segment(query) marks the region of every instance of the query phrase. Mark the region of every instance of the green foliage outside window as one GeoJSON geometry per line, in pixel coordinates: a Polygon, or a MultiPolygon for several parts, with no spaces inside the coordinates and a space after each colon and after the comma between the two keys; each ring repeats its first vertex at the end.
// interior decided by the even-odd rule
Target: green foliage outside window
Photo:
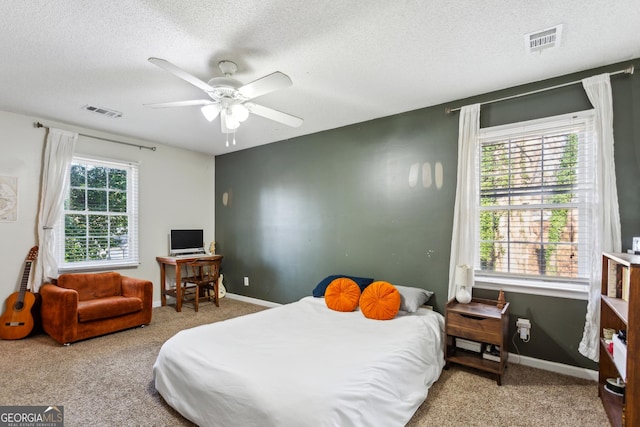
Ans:
{"type": "Polygon", "coordinates": [[[64,231],[65,235],[65,249],[64,258],[65,262],[75,262],[117,259],[123,259],[127,257],[129,226],[129,218],[127,210],[127,170],[80,163],[73,163],[70,170],[70,185],[68,197],[65,201],[64,231]]]}
{"type": "Polygon", "coordinates": [[[553,136],[518,140],[507,139],[481,145],[480,162],[480,201],[479,228],[480,238],[479,253],[481,270],[489,271],[576,277],[575,221],[576,207],[565,207],[575,202],[577,177],[578,136],[574,133],[553,136]],[[523,264],[517,267],[514,262],[516,258],[523,264]],[[536,204],[545,208],[533,208],[536,204]],[[552,205],[564,205],[555,209],[552,205]]]}
{"type": "MultiPolygon", "coordinates": [[[[481,191],[480,202],[481,206],[495,206],[498,198],[485,191],[497,188],[503,188],[508,186],[508,176],[505,174],[495,174],[496,171],[507,170],[509,158],[503,144],[482,145],[481,162],[481,181],[480,185],[481,191]]],[[[495,242],[502,239],[500,224],[502,218],[507,211],[480,211],[480,257],[481,269],[493,271],[495,268],[497,259],[504,254],[504,248],[495,242]]]]}
{"type": "MultiPolygon", "coordinates": [[[[563,193],[555,194],[551,197],[551,203],[556,204],[566,204],[572,201],[575,195],[570,189],[576,184],[577,179],[575,166],[577,162],[578,148],[578,138],[576,134],[570,134],[562,156],[559,169],[556,173],[556,177],[558,186],[568,189],[563,193]]],[[[548,241],[558,243],[562,241],[562,235],[568,222],[569,209],[555,209],[551,211],[551,216],[549,220],[548,241]]],[[[550,263],[551,257],[557,249],[557,245],[548,245],[544,255],[546,268],[548,273],[558,273],[557,264],[550,263]]]]}

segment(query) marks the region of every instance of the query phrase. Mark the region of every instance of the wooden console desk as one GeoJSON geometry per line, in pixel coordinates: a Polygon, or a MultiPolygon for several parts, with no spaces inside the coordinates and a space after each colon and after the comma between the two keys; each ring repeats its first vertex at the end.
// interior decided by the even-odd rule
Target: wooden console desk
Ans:
{"type": "Polygon", "coordinates": [[[221,261],[224,256],[215,254],[213,255],[195,255],[192,257],[157,256],[156,259],[160,266],[161,290],[161,302],[162,306],[166,306],[166,295],[173,296],[176,300],[176,311],[180,312],[182,307],[181,284],[181,266],[195,260],[210,259],[221,261]],[[176,285],[175,289],[168,289],[166,285],[166,265],[171,265],[175,266],[175,271],[176,285]]]}

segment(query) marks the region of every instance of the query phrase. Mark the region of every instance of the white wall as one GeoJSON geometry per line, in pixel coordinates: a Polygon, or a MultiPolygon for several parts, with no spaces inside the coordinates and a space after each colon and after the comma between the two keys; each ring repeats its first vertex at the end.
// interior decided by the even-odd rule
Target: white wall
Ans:
{"type": "MultiPolygon", "coordinates": [[[[140,265],[136,268],[118,270],[121,274],[151,280],[154,284],[154,304],[158,306],[160,299],[159,269],[155,256],[168,254],[168,233],[171,228],[204,228],[206,246],[214,237],[214,184],[215,158],[212,156],[144,141],[136,141],[142,145],[157,146],[156,152],[108,142],[80,135],[76,148],[77,154],[89,154],[107,158],[140,162],[139,179],[140,265]]],[[[0,300],[4,301],[10,294],[18,290],[24,268],[24,261],[31,247],[38,244],[36,229],[37,211],[40,194],[40,177],[46,130],[34,128],[34,122],[40,121],[48,125],[117,140],[126,140],[118,136],[11,113],[0,111],[0,176],[18,177],[18,217],[16,222],[0,222],[0,270],[3,274],[0,283],[0,300]]],[[[127,138],[126,142],[137,142],[127,138]]]]}

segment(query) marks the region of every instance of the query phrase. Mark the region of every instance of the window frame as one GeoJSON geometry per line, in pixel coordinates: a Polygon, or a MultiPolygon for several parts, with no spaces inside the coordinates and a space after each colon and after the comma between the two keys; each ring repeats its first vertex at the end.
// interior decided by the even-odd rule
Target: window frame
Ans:
{"type": "MultiPolygon", "coordinates": [[[[581,278],[569,278],[530,276],[518,274],[485,271],[480,269],[480,228],[478,224],[476,234],[475,286],[482,289],[499,290],[521,293],[587,300],[589,284],[590,271],[583,272],[581,278]]],[[[499,138],[520,137],[525,134],[540,134],[551,133],[556,128],[568,126],[573,122],[582,122],[585,127],[587,143],[591,144],[591,157],[588,162],[595,162],[595,136],[594,127],[595,111],[592,109],[584,111],[484,128],[480,128],[478,135],[476,172],[478,177],[476,192],[476,202],[477,212],[476,221],[480,222],[481,207],[480,196],[481,174],[481,151],[483,141],[492,140],[499,138]]],[[[578,240],[579,250],[587,250],[588,243],[578,240]]],[[[587,202],[584,200],[577,204],[584,205],[578,209],[589,209],[587,202]]],[[[590,268],[590,265],[582,265],[578,268],[590,268]]],[[[596,192],[593,186],[590,191],[596,192]]]]}
{"type": "MultiPolygon", "coordinates": [[[[127,170],[127,205],[126,210],[128,234],[127,235],[128,257],[123,259],[88,260],[73,262],[65,262],[65,215],[77,212],[88,212],[92,211],[76,211],[64,208],[65,202],[70,198],[71,180],[71,168],[68,172],[68,177],[64,191],[64,201],[59,220],[56,225],[56,259],[59,272],[80,271],[92,270],[97,271],[136,267],[140,265],[139,256],[139,213],[138,209],[139,201],[139,162],[111,159],[82,154],[74,154],[71,165],[78,163],[96,167],[103,167],[127,170]]],[[[111,238],[110,234],[107,238],[111,238]]]]}

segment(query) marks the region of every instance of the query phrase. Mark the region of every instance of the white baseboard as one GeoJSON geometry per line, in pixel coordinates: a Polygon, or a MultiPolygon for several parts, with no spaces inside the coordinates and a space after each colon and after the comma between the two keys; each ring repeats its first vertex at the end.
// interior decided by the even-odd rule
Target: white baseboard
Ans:
{"type": "MultiPolygon", "coordinates": [[[[277,307],[283,305],[281,304],[272,302],[255,298],[245,296],[237,294],[230,293],[226,293],[225,297],[242,301],[268,307],[277,307]]],[[[153,308],[162,307],[161,301],[155,301],[151,304],[153,308]]],[[[174,301],[175,299],[171,297],[166,297],[174,301]]]]}
{"type": "Polygon", "coordinates": [[[532,367],[558,373],[561,374],[580,378],[589,380],[598,381],[598,372],[593,370],[559,363],[520,355],[512,353],[509,353],[508,362],[532,367]]]}
{"type": "Polygon", "coordinates": [[[272,302],[255,298],[245,296],[237,294],[230,293],[226,293],[226,297],[233,299],[268,307],[277,307],[283,305],[281,304],[272,302]]]}

